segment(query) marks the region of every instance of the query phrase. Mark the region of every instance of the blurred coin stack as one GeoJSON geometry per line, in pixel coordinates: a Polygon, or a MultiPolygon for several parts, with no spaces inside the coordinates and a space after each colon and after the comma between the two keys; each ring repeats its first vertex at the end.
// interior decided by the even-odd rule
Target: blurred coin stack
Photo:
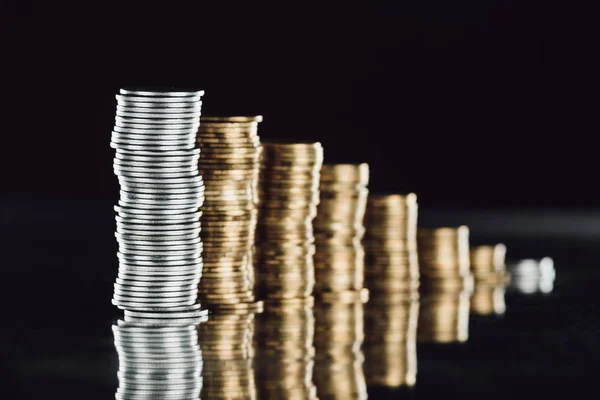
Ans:
{"type": "Polygon", "coordinates": [[[257,183],[261,151],[260,140],[257,134],[258,123],[262,121],[262,116],[252,117],[202,117],[202,123],[198,131],[197,141],[203,153],[198,167],[204,179],[206,187],[206,199],[203,209],[201,237],[204,245],[204,270],[200,286],[200,299],[204,304],[211,305],[250,303],[255,302],[253,259],[252,251],[254,243],[257,218],[257,183]]]}
{"type": "Polygon", "coordinates": [[[364,217],[368,192],[369,169],[367,164],[326,164],[322,166],[320,177],[320,200],[317,211],[317,215],[313,222],[316,250],[314,258],[315,270],[315,292],[330,292],[359,291],[363,288],[364,278],[364,250],[361,242],[364,234],[364,217]]]}
{"type": "Polygon", "coordinates": [[[471,247],[470,254],[470,262],[471,268],[474,278],[474,284],[473,293],[471,299],[471,311],[475,314],[481,315],[502,314],[506,311],[505,296],[505,289],[507,278],[505,262],[506,248],[505,244],[497,244],[495,245],[488,245],[471,247]]]}
{"type": "Polygon", "coordinates": [[[315,351],[313,344],[315,324],[313,312],[314,298],[311,296],[298,298],[285,298],[278,300],[270,300],[265,302],[265,310],[258,318],[256,339],[257,345],[256,372],[259,399],[317,399],[317,390],[312,381],[315,351]]]}
{"type": "Polygon", "coordinates": [[[292,298],[305,298],[312,294],[315,280],[313,259],[315,248],[312,222],[317,213],[317,206],[319,202],[319,187],[320,171],[323,160],[323,149],[320,143],[263,143],[263,149],[259,190],[260,206],[257,233],[257,280],[261,296],[271,299],[292,298]]]}
{"type": "Polygon", "coordinates": [[[366,230],[364,243],[366,255],[365,270],[365,285],[370,291],[370,299],[365,308],[365,371],[367,384],[390,387],[409,386],[415,385],[417,369],[416,346],[416,333],[419,308],[419,270],[416,241],[418,207],[415,194],[407,194],[369,195],[365,219],[366,230]]]}
{"type": "Polygon", "coordinates": [[[250,303],[238,304],[217,309],[211,316],[210,320],[206,323],[198,326],[198,336],[204,359],[204,384],[201,398],[212,399],[256,399],[257,393],[253,361],[255,353],[254,344],[255,314],[262,312],[263,302],[250,303]]]}
{"type": "Polygon", "coordinates": [[[192,324],[180,324],[176,322],[173,326],[141,325],[134,323],[120,321],[113,329],[115,344],[119,359],[118,379],[119,383],[115,398],[119,400],[158,399],[184,399],[199,398],[203,384],[202,372],[203,366],[202,354],[198,342],[196,327],[192,324]]]}
{"type": "Polygon", "coordinates": [[[473,287],[473,278],[470,271],[469,230],[465,225],[457,228],[438,228],[432,229],[418,228],[419,263],[421,268],[422,288],[418,327],[418,341],[447,343],[452,342],[463,342],[468,339],[469,305],[473,287]]]}
{"type": "Polygon", "coordinates": [[[365,285],[371,292],[371,300],[385,297],[387,293],[396,293],[417,290],[419,286],[419,269],[416,238],[418,207],[416,194],[412,193],[407,195],[393,194],[384,195],[378,194],[371,194],[368,200],[365,218],[365,225],[366,229],[364,241],[366,256],[365,285]]]}
{"type": "Polygon", "coordinates": [[[509,287],[511,291],[526,294],[533,294],[537,292],[546,293],[550,293],[554,287],[554,282],[556,274],[553,259],[549,257],[545,257],[540,260],[530,259],[521,260],[515,263],[509,264],[510,282],[509,287]]]}
{"type": "Polygon", "coordinates": [[[364,305],[368,300],[368,289],[363,289],[359,291],[325,292],[321,294],[314,310],[316,324],[314,340],[316,351],[313,379],[317,388],[317,394],[320,399],[367,399],[366,381],[363,369],[364,356],[361,348],[364,340],[364,305]]]}
{"type": "Polygon", "coordinates": [[[195,134],[199,125],[202,91],[150,91],[121,89],[117,97],[118,102],[111,146],[117,150],[113,166],[121,187],[120,200],[116,209],[119,270],[112,303],[123,309],[158,313],[155,318],[162,318],[160,311],[183,310],[196,303],[198,290],[197,286],[202,272],[202,244],[200,238],[199,208],[204,201],[204,184],[198,173],[199,150],[195,148],[195,134]]]}

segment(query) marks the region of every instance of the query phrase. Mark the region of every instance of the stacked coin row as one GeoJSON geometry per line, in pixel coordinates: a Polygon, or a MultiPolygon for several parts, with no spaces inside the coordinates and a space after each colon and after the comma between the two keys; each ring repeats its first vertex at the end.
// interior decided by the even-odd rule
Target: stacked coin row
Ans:
{"type": "Polygon", "coordinates": [[[256,360],[257,383],[259,398],[272,399],[317,399],[317,393],[316,388],[312,381],[315,351],[313,344],[315,325],[315,321],[313,313],[314,298],[310,296],[302,298],[272,300],[265,302],[265,310],[260,316],[256,327],[257,331],[256,338],[258,356],[256,360]]]}
{"type": "Polygon", "coordinates": [[[367,393],[365,376],[363,370],[364,355],[361,348],[364,340],[364,305],[368,300],[368,290],[364,289],[358,291],[332,292],[323,293],[314,309],[316,325],[314,342],[316,351],[315,364],[313,377],[317,390],[318,397],[322,399],[367,399],[367,393]]]}
{"type": "Polygon", "coordinates": [[[203,361],[195,326],[186,324],[170,326],[139,325],[135,323],[119,321],[113,328],[114,340],[119,359],[119,366],[118,377],[119,385],[115,397],[120,400],[132,399],[132,400],[161,398],[165,399],[194,398],[199,398],[203,384],[202,373],[203,361]]]}
{"type": "Polygon", "coordinates": [[[371,194],[368,199],[365,220],[366,229],[364,243],[366,255],[365,285],[371,292],[371,298],[376,298],[378,293],[395,293],[401,291],[412,291],[419,288],[419,269],[416,238],[418,205],[416,195],[412,193],[407,195],[393,194],[371,194]]]}
{"type": "Polygon", "coordinates": [[[384,297],[373,298],[366,304],[365,317],[366,334],[365,339],[365,372],[367,383],[371,385],[391,387],[412,386],[416,383],[417,365],[416,347],[417,325],[419,310],[419,297],[416,291],[409,292],[390,293],[384,297]]]}
{"type": "Polygon", "coordinates": [[[261,312],[263,305],[261,301],[248,306],[227,310],[219,309],[212,314],[210,320],[206,323],[198,326],[198,336],[204,359],[204,385],[201,398],[214,399],[256,399],[257,393],[254,372],[254,336],[255,314],[261,312]]]}
{"type": "Polygon", "coordinates": [[[204,199],[204,184],[198,173],[199,150],[195,148],[195,134],[199,124],[202,92],[142,91],[121,89],[120,94],[116,96],[118,102],[111,146],[117,150],[113,167],[121,188],[119,204],[116,208],[119,271],[112,302],[120,308],[130,310],[150,310],[189,306],[196,303],[199,281],[202,269],[199,211],[204,199]]]}
{"type": "Polygon", "coordinates": [[[505,262],[506,246],[502,244],[470,247],[470,260],[471,268],[474,278],[474,284],[473,293],[471,299],[471,311],[475,314],[481,315],[502,314],[506,311],[505,296],[505,289],[507,277],[505,262]]]}
{"type": "Polygon", "coordinates": [[[470,299],[473,289],[473,278],[470,272],[470,261],[469,230],[465,225],[457,228],[435,228],[431,229],[419,228],[418,233],[419,259],[423,286],[418,331],[418,340],[426,342],[465,342],[468,338],[468,329],[470,306],[470,299]]]}
{"type": "Polygon", "coordinates": [[[363,288],[364,278],[364,250],[361,242],[364,234],[364,227],[363,223],[368,193],[369,168],[367,164],[324,164],[321,169],[320,186],[320,201],[318,206],[317,215],[313,223],[316,248],[314,260],[315,268],[315,292],[359,291],[363,288]]]}
{"type": "Polygon", "coordinates": [[[257,251],[258,261],[257,281],[261,295],[265,298],[304,298],[311,295],[315,283],[313,256],[315,251],[312,221],[316,215],[319,201],[319,180],[323,157],[323,149],[320,143],[264,143],[259,192],[260,204],[257,237],[257,251]]]}
{"type": "Polygon", "coordinates": [[[259,170],[261,149],[260,140],[257,134],[258,124],[263,119],[259,116],[254,117],[202,117],[196,140],[202,150],[202,157],[199,162],[199,171],[203,176],[206,188],[206,200],[204,204],[202,220],[203,228],[201,235],[204,246],[204,271],[200,286],[200,298],[203,303],[211,305],[250,303],[255,300],[254,289],[255,282],[252,251],[257,220],[257,182],[259,170]]]}

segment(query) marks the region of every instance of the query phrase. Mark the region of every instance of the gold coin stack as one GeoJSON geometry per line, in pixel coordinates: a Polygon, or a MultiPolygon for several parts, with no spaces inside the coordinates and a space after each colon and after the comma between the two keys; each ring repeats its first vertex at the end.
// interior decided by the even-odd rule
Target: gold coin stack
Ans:
{"type": "Polygon", "coordinates": [[[407,195],[394,194],[384,195],[370,195],[367,204],[365,219],[365,225],[366,229],[364,241],[366,256],[365,285],[371,292],[371,299],[377,299],[380,292],[385,298],[385,293],[393,293],[417,290],[419,286],[419,268],[416,239],[418,206],[416,194],[412,193],[407,195]]]}
{"type": "Polygon", "coordinates": [[[199,286],[199,298],[204,304],[211,305],[251,303],[255,300],[254,287],[253,249],[257,219],[257,184],[261,151],[260,140],[257,134],[258,123],[262,121],[262,116],[252,117],[202,117],[197,139],[202,155],[199,161],[199,170],[203,175],[206,188],[205,193],[206,200],[203,208],[201,236],[204,244],[204,264],[203,273],[199,286]]]}
{"type": "Polygon", "coordinates": [[[217,308],[206,324],[202,324],[197,327],[199,341],[204,360],[203,379],[201,398],[220,399],[255,399],[257,395],[254,368],[254,357],[255,353],[254,342],[255,314],[263,311],[263,302],[256,302],[245,305],[226,306],[217,308]]]}
{"type": "Polygon", "coordinates": [[[315,292],[326,292],[359,291],[363,288],[364,278],[364,250],[361,242],[364,234],[364,218],[368,193],[369,168],[367,163],[361,164],[324,164],[321,169],[320,184],[320,201],[318,206],[317,215],[313,222],[316,250],[314,259],[315,267],[315,292]]]}
{"type": "Polygon", "coordinates": [[[359,291],[326,292],[321,295],[314,311],[316,324],[315,335],[315,346],[316,350],[315,365],[313,377],[317,390],[318,398],[323,399],[367,399],[366,381],[363,369],[364,356],[361,349],[364,338],[364,305],[368,300],[368,289],[363,289],[359,291]]]}
{"type": "Polygon", "coordinates": [[[415,385],[417,369],[416,348],[416,333],[419,308],[419,270],[416,241],[418,207],[415,193],[407,194],[369,195],[365,219],[365,285],[370,291],[370,299],[365,308],[365,355],[366,359],[365,371],[367,384],[391,387],[410,386],[415,385]]]}
{"type": "Polygon", "coordinates": [[[418,314],[419,316],[419,296],[417,291],[409,291],[388,295],[387,298],[371,299],[365,306],[365,325],[366,329],[365,344],[365,372],[368,385],[392,387],[413,386],[416,382],[417,366],[416,343],[418,314]]]}
{"type": "Polygon", "coordinates": [[[470,272],[469,243],[469,230],[465,225],[455,228],[418,229],[419,263],[421,268],[422,290],[418,327],[418,341],[443,343],[456,342],[465,342],[468,338],[469,304],[473,286],[473,278],[470,272]]]}
{"type": "Polygon", "coordinates": [[[261,295],[265,298],[275,299],[286,298],[303,298],[312,295],[315,280],[313,257],[315,250],[312,222],[316,214],[319,197],[319,180],[323,157],[323,150],[320,143],[264,143],[259,191],[260,204],[257,234],[257,281],[261,295]]]}
{"type": "Polygon", "coordinates": [[[289,298],[265,301],[265,312],[259,317],[256,339],[258,356],[256,360],[257,383],[259,398],[270,399],[317,399],[317,393],[316,388],[312,381],[315,351],[313,345],[315,322],[313,311],[314,303],[314,297],[310,296],[302,298],[289,298]]]}
{"type": "Polygon", "coordinates": [[[507,278],[505,261],[506,251],[506,246],[502,243],[494,245],[480,246],[472,247],[470,252],[471,268],[475,281],[473,294],[471,298],[471,309],[474,314],[483,315],[502,314],[506,311],[505,296],[505,289],[507,278]]]}

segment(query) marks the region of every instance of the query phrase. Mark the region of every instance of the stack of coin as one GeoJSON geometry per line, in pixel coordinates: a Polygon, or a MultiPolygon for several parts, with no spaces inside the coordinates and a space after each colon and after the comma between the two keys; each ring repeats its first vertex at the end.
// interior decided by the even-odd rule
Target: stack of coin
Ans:
{"type": "Polygon", "coordinates": [[[314,258],[315,270],[315,292],[324,292],[360,291],[363,287],[364,279],[364,250],[361,242],[364,234],[364,227],[363,222],[368,192],[367,186],[369,178],[369,171],[368,164],[326,164],[322,166],[320,180],[320,200],[316,217],[313,221],[316,250],[314,258]]]}
{"type": "Polygon", "coordinates": [[[417,290],[419,286],[419,269],[416,238],[418,205],[416,195],[412,193],[407,195],[393,194],[384,195],[378,194],[370,195],[368,200],[365,218],[365,225],[366,229],[364,243],[366,255],[365,285],[371,292],[371,298],[378,298],[377,293],[393,293],[417,290]]]}
{"type": "Polygon", "coordinates": [[[366,379],[369,386],[380,386],[391,387],[412,386],[416,383],[417,365],[416,345],[417,325],[419,310],[419,296],[417,291],[406,291],[373,298],[366,304],[365,315],[365,325],[366,329],[365,342],[365,369],[366,379]]]}
{"type": "Polygon", "coordinates": [[[473,289],[473,278],[470,272],[469,231],[465,225],[457,228],[443,228],[429,229],[419,228],[418,233],[419,259],[422,281],[421,308],[419,313],[418,336],[419,341],[446,343],[451,342],[465,342],[468,338],[468,330],[470,306],[470,299],[473,289]]]}
{"type": "Polygon", "coordinates": [[[204,359],[204,385],[201,398],[214,399],[255,399],[257,395],[253,363],[255,351],[254,346],[254,336],[255,314],[262,312],[263,302],[256,302],[216,308],[209,321],[198,326],[198,336],[204,359]]]}
{"type": "Polygon", "coordinates": [[[323,399],[367,399],[367,393],[365,376],[363,370],[364,356],[361,349],[364,338],[364,305],[368,300],[368,289],[363,289],[359,291],[326,292],[321,295],[314,311],[316,324],[314,341],[316,353],[313,377],[317,390],[318,398],[323,399]]]}
{"type": "Polygon", "coordinates": [[[272,399],[316,399],[316,388],[312,382],[315,351],[313,345],[315,322],[313,313],[314,297],[308,297],[265,301],[265,311],[260,316],[256,327],[257,331],[256,339],[258,355],[256,361],[257,382],[259,398],[272,399]]]}
{"type": "Polygon", "coordinates": [[[475,280],[473,293],[471,299],[471,311],[475,314],[481,315],[502,314],[506,311],[505,297],[506,271],[505,263],[506,247],[502,244],[495,244],[497,245],[479,246],[471,247],[470,253],[471,269],[475,280]]]}
{"type": "Polygon", "coordinates": [[[515,263],[509,264],[508,269],[510,273],[510,283],[509,287],[511,291],[527,294],[533,294],[538,292],[545,293],[550,293],[554,287],[554,282],[556,274],[553,259],[549,257],[545,257],[540,260],[530,259],[521,260],[515,263]]]}
{"type": "Polygon", "coordinates": [[[202,91],[150,91],[121,89],[117,97],[117,113],[111,144],[116,150],[114,169],[121,187],[119,204],[116,209],[119,270],[112,303],[123,309],[150,312],[154,310],[175,307],[179,308],[196,304],[198,285],[202,269],[199,211],[204,199],[204,184],[198,173],[199,150],[195,148],[195,134],[199,125],[202,91]]]}
{"type": "Polygon", "coordinates": [[[393,194],[382,194],[370,195],[367,204],[365,223],[366,230],[364,243],[366,255],[365,272],[365,285],[370,291],[370,299],[366,306],[365,341],[365,371],[368,384],[394,387],[415,385],[416,379],[416,326],[418,314],[418,307],[419,270],[416,239],[418,206],[416,195],[411,193],[407,195],[393,194]]]}
{"type": "Polygon", "coordinates": [[[203,364],[202,354],[198,342],[195,325],[180,321],[171,326],[151,325],[120,321],[113,328],[115,344],[119,359],[119,367],[118,376],[119,386],[116,393],[116,399],[168,399],[199,398],[203,384],[202,374],[203,364]]]}
{"type": "Polygon", "coordinates": [[[319,197],[319,185],[320,171],[323,160],[323,149],[320,143],[264,143],[259,190],[260,206],[257,233],[257,283],[262,296],[269,299],[296,298],[305,298],[311,295],[315,282],[313,256],[315,251],[312,221],[316,214],[319,197]]]}
{"type": "Polygon", "coordinates": [[[199,162],[199,171],[203,176],[206,187],[206,201],[203,207],[202,223],[203,227],[201,234],[204,246],[204,270],[200,286],[200,299],[204,304],[213,305],[251,303],[255,300],[254,288],[253,249],[257,219],[257,182],[259,170],[261,148],[257,130],[262,117],[239,117],[202,117],[202,122],[197,135],[197,141],[202,151],[202,157],[199,162]]]}

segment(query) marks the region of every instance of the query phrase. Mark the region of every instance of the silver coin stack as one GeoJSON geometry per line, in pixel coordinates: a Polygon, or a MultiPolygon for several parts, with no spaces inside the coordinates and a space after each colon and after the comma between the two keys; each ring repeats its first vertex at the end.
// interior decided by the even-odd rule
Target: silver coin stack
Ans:
{"type": "Polygon", "coordinates": [[[202,91],[153,91],[121,89],[117,97],[116,119],[110,146],[115,148],[114,171],[120,182],[120,199],[116,210],[119,269],[114,291],[113,304],[126,311],[126,318],[150,319],[155,312],[155,318],[166,323],[171,319],[170,312],[195,312],[193,305],[197,303],[198,286],[202,270],[202,243],[200,237],[200,208],[204,199],[204,184],[198,172],[199,149],[195,148],[196,135],[200,122],[202,91]],[[142,313],[132,318],[129,311],[142,313]]]}
{"type": "Polygon", "coordinates": [[[118,376],[119,386],[114,397],[118,400],[133,399],[186,399],[199,398],[203,385],[203,362],[201,350],[198,343],[198,335],[195,325],[157,326],[120,321],[113,328],[115,345],[119,358],[119,367],[118,376]]]}
{"type": "Polygon", "coordinates": [[[551,293],[554,287],[554,282],[556,275],[553,258],[545,257],[540,260],[532,259],[525,259],[508,265],[508,270],[510,274],[510,278],[509,291],[516,292],[524,294],[545,293],[551,293]]]}

